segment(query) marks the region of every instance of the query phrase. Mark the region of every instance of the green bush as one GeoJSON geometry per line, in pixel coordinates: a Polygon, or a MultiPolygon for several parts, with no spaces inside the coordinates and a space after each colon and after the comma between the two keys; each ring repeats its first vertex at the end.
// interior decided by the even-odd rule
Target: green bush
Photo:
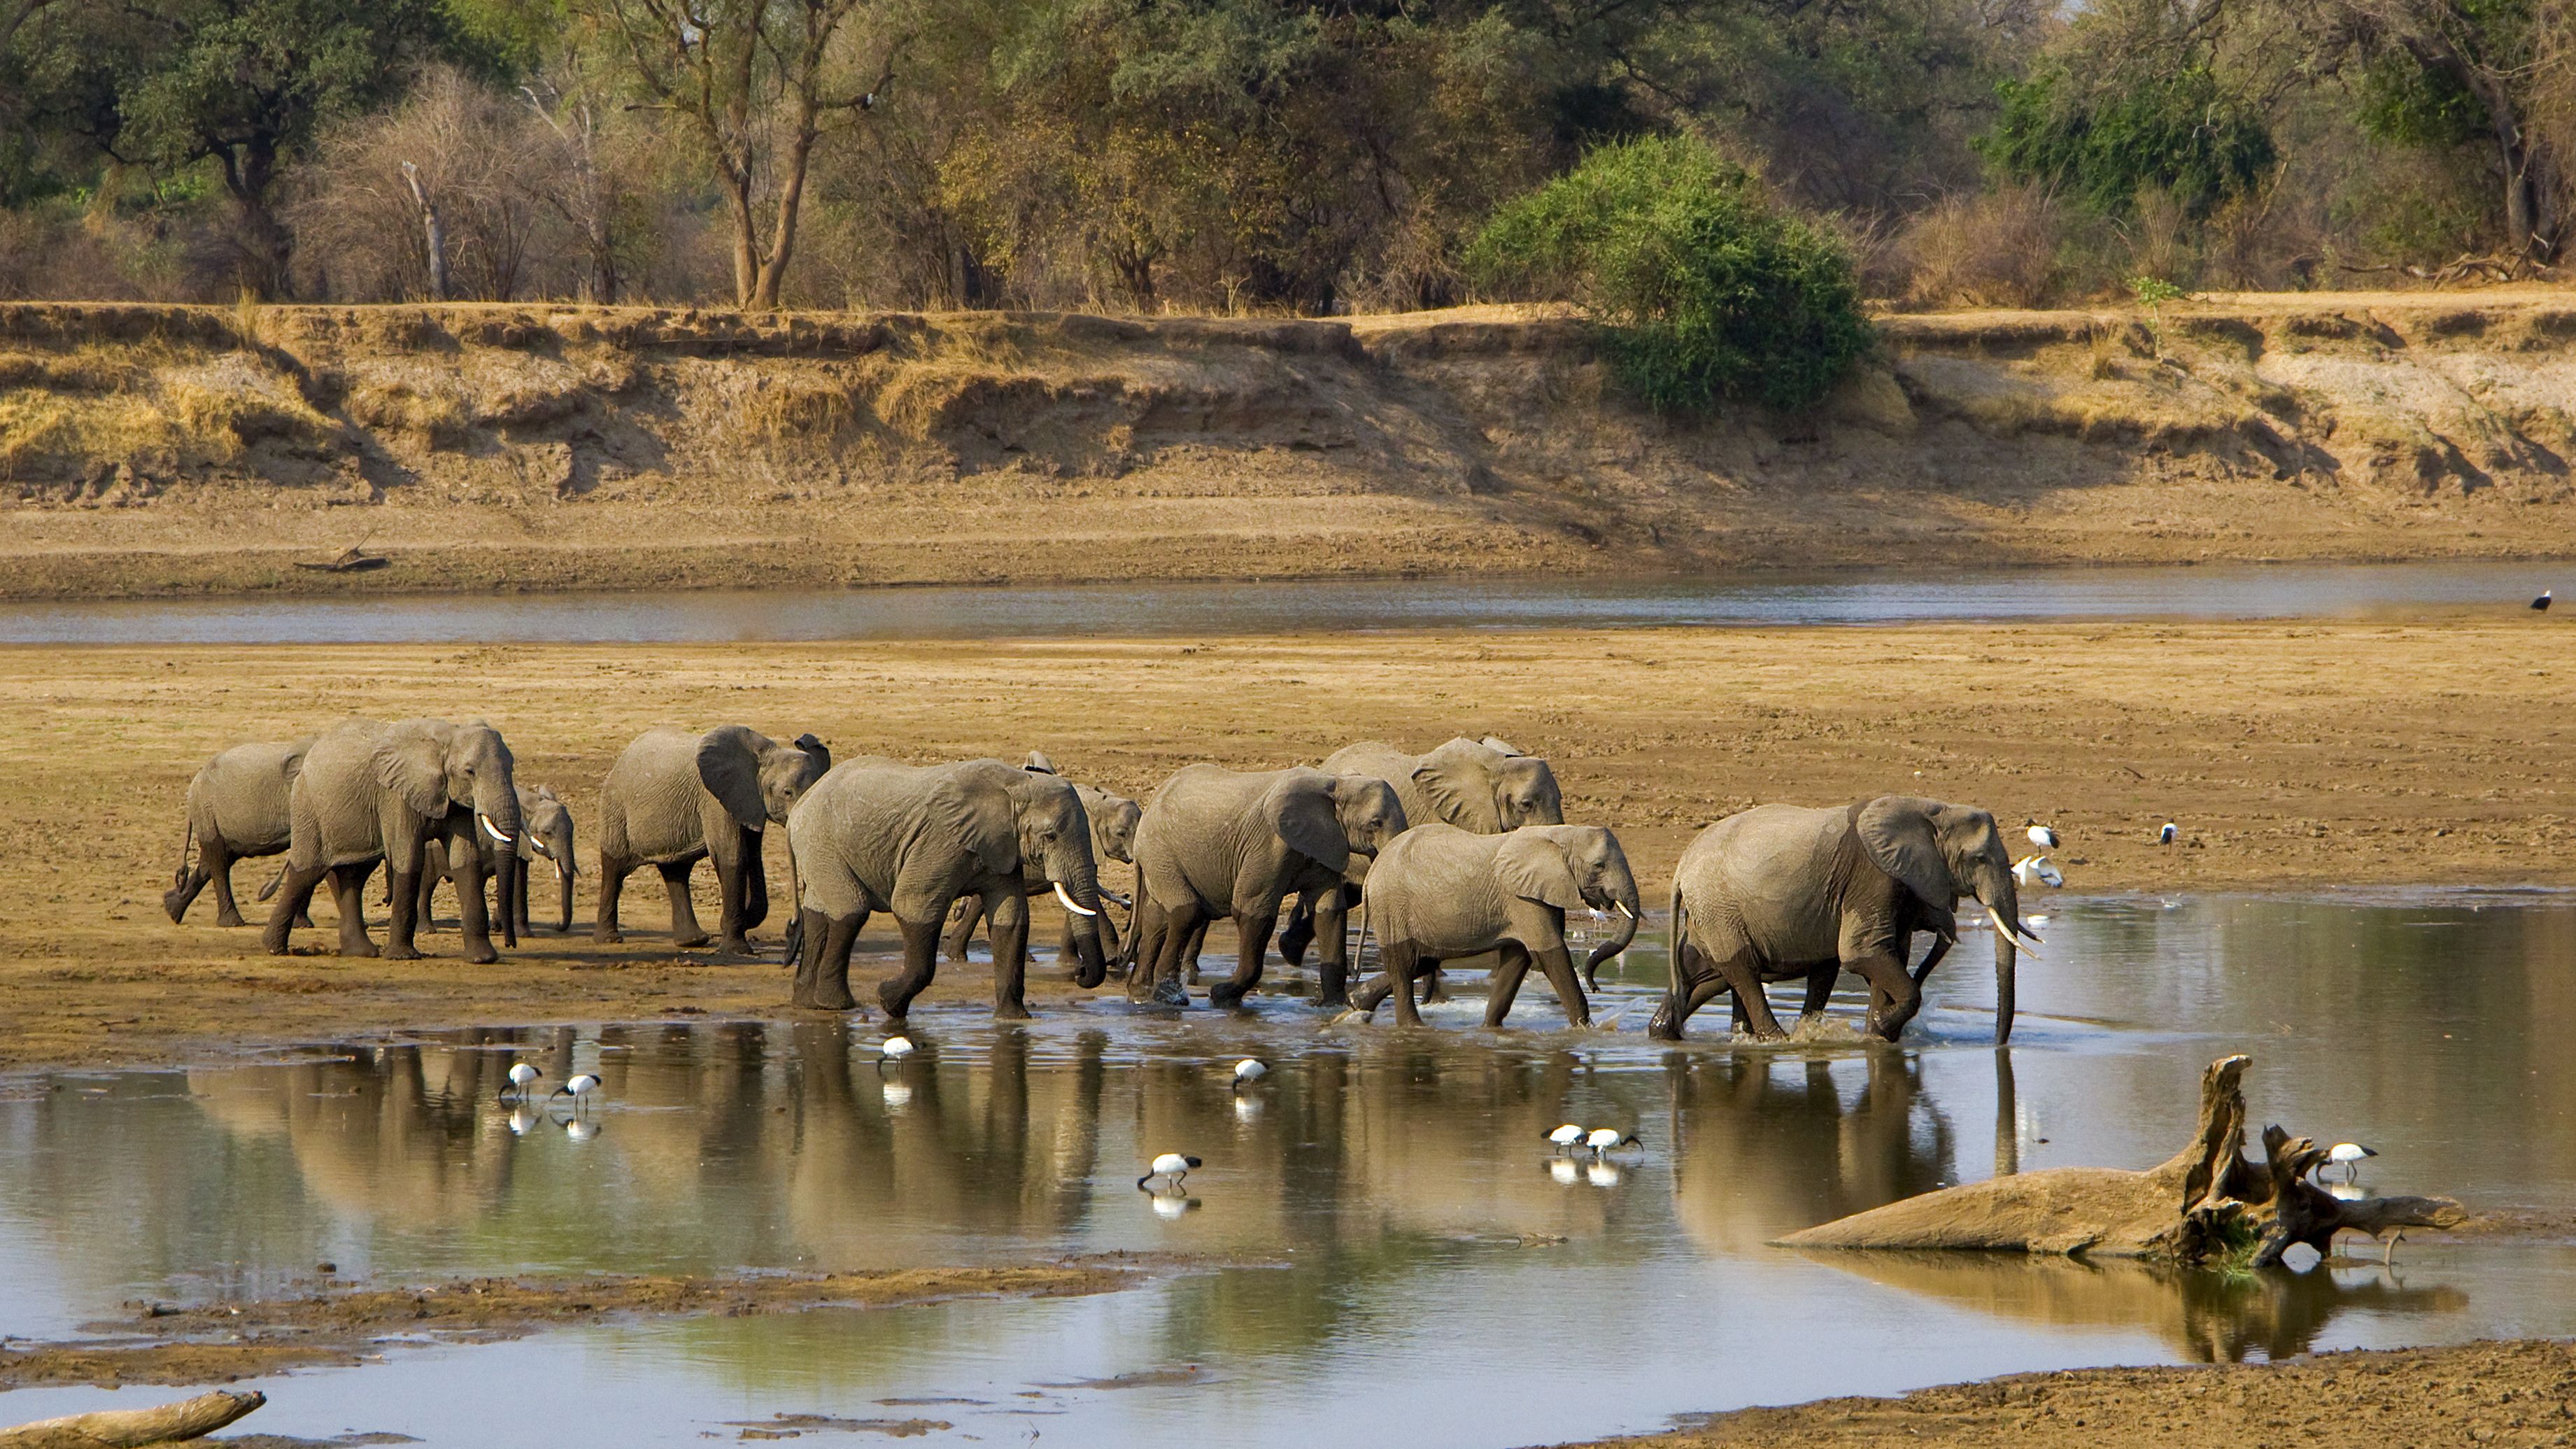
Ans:
{"type": "Polygon", "coordinates": [[[1647,138],[1597,147],[1572,170],[1500,208],[1468,250],[1467,270],[1485,288],[1572,299],[1607,328],[1611,356],[1623,381],[1658,412],[1704,411],[1722,399],[1753,399],[1784,411],[1816,404],[1873,344],[1851,257],[1836,235],[1777,210],[1757,179],[1693,138],[1647,138]]]}
{"type": "Polygon", "coordinates": [[[2226,199],[2253,190],[2278,158],[2269,129],[2255,112],[2224,91],[2207,67],[2195,67],[2127,82],[2084,88],[2062,71],[2044,71],[2027,80],[2003,82],[1998,89],[2002,109],[1994,129],[1976,147],[2012,179],[2068,187],[2105,216],[2125,215],[2142,189],[2169,192],[2193,220],[2204,220],[2226,199]]]}

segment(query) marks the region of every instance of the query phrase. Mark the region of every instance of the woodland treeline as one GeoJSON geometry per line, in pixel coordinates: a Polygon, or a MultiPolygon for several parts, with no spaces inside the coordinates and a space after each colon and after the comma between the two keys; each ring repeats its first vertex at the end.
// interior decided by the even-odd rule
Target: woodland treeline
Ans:
{"type": "Polygon", "coordinates": [[[1326,313],[1445,305],[1506,288],[1471,258],[1496,216],[1609,143],[1686,136],[1750,172],[1769,204],[1842,239],[1866,293],[1912,305],[2042,303],[2121,293],[2142,276],[2187,288],[2409,286],[2421,279],[2560,275],[2576,193],[2576,5],[2564,0],[1097,0],[1093,0],[0,0],[0,297],[224,300],[554,299],[804,307],[1019,307],[1326,313]]]}

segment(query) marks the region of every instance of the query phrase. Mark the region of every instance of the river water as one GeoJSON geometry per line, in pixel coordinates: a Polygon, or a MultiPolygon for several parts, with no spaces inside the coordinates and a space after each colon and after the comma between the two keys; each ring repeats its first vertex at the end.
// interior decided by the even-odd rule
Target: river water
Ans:
{"type": "Polygon", "coordinates": [[[1362,629],[1878,624],[1920,621],[2130,617],[2267,618],[2474,607],[2523,608],[2542,588],[2576,581],[2568,565],[2516,562],[2439,563],[1767,572],[1693,579],[1496,581],[1394,580],[577,594],[112,601],[0,604],[0,643],[600,642],[1309,633],[1362,629]]]}
{"type": "MultiPolygon", "coordinates": [[[[2046,900],[2048,954],[2024,964],[2015,1045],[1993,1049],[1987,938],[1974,932],[1931,982],[1932,1003],[1897,1050],[1842,1036],[1777,1048],[1727,1043],[1715,1012],[1677,1049],[1641,1037],[1663,964],[1645,944],[1603,984],[1608,1033],[1555,1030],[1544,984],[1525,990],[1511,1031],[1484,1032],[1473,996],[1431,1009],[1431,1031],[1331,1022],[1283,997],[1243,1014],[1139,1012],[1104,997],[1002,1028],[976,1007],[921,1011],[919,1057],[881,1072],[867,1024],[696,1020],[397,1036],[191,1070],[22,1076],[0,1088],[0,1333],[57,1338],[132,1301],[296,1292],[321,1260],[378,1283],[473,1273],[841,1268],[1035,1260],[1118,1248],[1243,1263],[1101,1297],[612,1324],[488,1345],[390,1349],[384,1365],[273,1378],[256,1429],[295,1435],[395,1432],[442,1444],[701,1441],[788,1414],[939,1422],[935,1442],[1314,1444],[1384,1437],[1432,1447],[1517,1445],[1658,1428],[1687,1413],[2085,1364],[2206,1361],[2576,1330],[2576,1244],[2535,1239],[2404,1245],[2395,1261],[2244,1278],[2013,1258],[1795,1254],[1765,1245],[1780,1233],[1944,1184],[2053,1164],[2151,1165],[2183,1143],[2206,1062],[2245,1050],[2253,1121],[2377,1146],[2367,1185],[2556,1212],[2576,1209],[2576,1063],[2559,1035],[2576,1010],[2576,894],[2445,891],[2046,900]],[[494,1101],[500,1071],[515,1058],[606,1079],[581,1132],[494,1101]],[[1552,1158],[1541,1135],[1565,1120],[1636,1129],[1642,1150],[1601,1168],[1552,1158]],[[1136,1190],[1145,1158],[1177,1149],[1206,1159],[1177,1200],[1136,1190]],[[1226,1069],[1249,1051],[1276,1070],[1239,1096],[1226,1069]]],[[[88,1388],[0,1393],[0,1424],[138,1399],[88,1388]]]]}

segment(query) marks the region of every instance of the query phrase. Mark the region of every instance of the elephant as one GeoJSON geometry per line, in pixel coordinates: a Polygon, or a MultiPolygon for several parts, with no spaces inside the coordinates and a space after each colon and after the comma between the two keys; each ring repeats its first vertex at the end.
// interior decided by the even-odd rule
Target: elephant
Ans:
{"type": "Polygon", "coordinates": [[[1577,907],[1616,911],[1624,918],[1616,935],[1593,948],[1587,970],[1625,950],[1634,938],[1643,905],[1620,842],[1609,829],[1591,826],[1530,825],[1495,834],[1479,834],[1440,822],[1411,826],[1381,851],[1368,872],[1366,923],[1380,938],[1387,973],[1362,992],[1355,1006],[1370,1013],[1391,993],[1397,998],[1401,1025],[1421,1024],[1410,985],[1424,965],[1499,949],[1501,959],[1492,979],[1484,1024],[1501,1027],[1533,959],[1554,986],[1570,1026],[1589,1026],[1589,1008],[1564,939],[1564,913],[1577,907]]]}
{"type": "Polygon", "coordinates": [[[851,1010],[847,977],[854,940],[870,914],[881,909],[894,915],[903,941],[904,967],[877,989],[887,1016],[899,1022],[934,977],[941,927],[958,897],[979,896],[994,939],[996,1017],[1023,1020],[1029,880],[1042,876],[1071,917],[1080,986],[1097,987],[1107,971],[1099,933],[1101,903],[1084,806],[1073,784],[992,759],[922,767],[872,760],[829,771],[790,811],[786,825],[800,893],[795,1007],[851,1010]]]}
{"type": "Polygon", "coordinates": [[[619,905],[625,876],[642,864],[657,865],[669,896],[674,942],[681,947],[705,946],[710,938],[696,918],[688,884],[696,861],[713,859],[721,901],[719,949],[743,954],[751,950],[746,934],[766,920],[769,899],[762,850],[766,824],[785,821],[791,809],[833,766],[828,749],[810,733],[785,746],[738,723],[700,732],[656,726],[626,745],[601,785],[598,901],[592,939],[600,943],[620,942],[619,905]]]}
{"type": "MultiPolygon", "coordinates": [[[[533,934],[529,906],[529,866],[534,860],[543,858],[553,863],[559,886],[559,924],[554,928],[559,934],[571,931],[575,879],[574,823],[569,807],[548,787],[517,785],[514,789],[520,806],[522,825],[515,847],[515,891],[509,902],[512,928],[520,934],[533,934]]],[[[449,875],[443,844],[435,839],[427,845],[429,865],[421,874],[416,918],[419,930],[431,929],[434,884],[449,875]]]]}
{"type": "MultiPolygon", "coordinates": [[[[1106,860],[1133,865],[1133,840],[1142,809],[1133,800],[1077,782],[1074,786],[1089,822],[1095,870],[1106,860]]],[[[985,916],[981,897],[963,897],[951,913],[945,951],[950,962],[965,962],[972,935],[985,916]]],[[[1104,957],[1114,957],[1122,950],[1112,917],[1104,913],[1098,920],[1104,957]]],[[[1032,750],[1021,768],[1032,773],[1053,776],[1060,773],[1044,752],[1032,750]]],[[[1059,948],[1062,961],[1075,961],[1073,916],[1067,912],[1059,948]]],[[[1132,899],[1122,900],[1103,886],[1103,898],[1132,909],[1132,899]]]]}
{"type": "Polygon", "coordinates": [[[1394,787],[1379,777],[1333,774],[1305,766],[1270,772],[1236,772],[1209,763],[1183,767],[1158,788],[1142,814],[1135,837],[1139,892],[1135,929],[1139,945],[1130,994],[1141,987],[1166,1004],[1186,1004],[1179,976],[1207,920],[1229,913],[1237,932],[1238,960],[1234,977],[1211,988],[1210,1003],[1222,1007],[1236,1005],[1261,977],[1262,959],[1282,901],[1293,892],[1312,892],[1325,949],[1321,965],[1323,1003],[1340,1004],[1347,996],[1347,960],[1340,884],[1407,827],[1407,815],[1394,787]]]}
{"type": "Polygon", "coordinates": [[[174,924],[181,922],[195,899],[210,882],[215,890],[219,927],[245,925],[232,888],[231,867],[236,860],[284,854],[291,844],[290,794],[314,736],[292,741],[242,744],[218,753],[201,766],[188,785],[185,802],[186,826],[181,861],[162,903],[174,924]],[[197,854],[193,865],[186,859],[192,844],[197,854]]]}
{"type": "MultiPolygon", "coordinates": [[[[514,898],[520,816],[511,751],[499,732],[482,721],[460,724],[431,718],[397,722],[351,719],[320,735],[308,751],[290,793],[291,835],[287,870],[262,937],[270,954],[286,953],[291,928],[325,875],[331,876],[340,914],[340,954],[363,957],[378,955],[364,924],[364,884],[380,860],[391,875],[391,916],[384,956],[416,960],[417,908],[425,845],[435,836],[445,849],[449,879],[456,885],[468,958],[480,964],[497,960],[484,907],[483,874],[488,861],[499,878],[501,900],[514,898]]],[[[500,918],[504,943],[516,947],[516,925],[505,911],[500,918]]]]}
{"type": "Polygon", "coordinates": [[[1763,995],[1763,981],[1805,977],[1808,987],[1802,1020],[1820,1016],[1840,970],[1859,973],[1872,989],[1867,1029],[1892,1042],[1920,1007],[1922,982],[1957,936],[1953,908],[1963,894],[1981,903],[1996,926],[1997,1045],[2010,1040],[2017,952],[2038,943],[2021,925],[2010,856],[1990,812],[1901,794],[1885,795],[1844,807],[1759,806],[1718,821],[1695,838],[1676,867],[1671,900],[1671,990],[1651,1021],[1649,1034],[1672,1041],[1692,1012],[1720,991],[1733,991],[1741,1019],[1761,1038],[1785,1036],[1763,995]],[[1908,971],[1911,936],[1929,930],[1936,940],[1920,967],[1908,971]]]}

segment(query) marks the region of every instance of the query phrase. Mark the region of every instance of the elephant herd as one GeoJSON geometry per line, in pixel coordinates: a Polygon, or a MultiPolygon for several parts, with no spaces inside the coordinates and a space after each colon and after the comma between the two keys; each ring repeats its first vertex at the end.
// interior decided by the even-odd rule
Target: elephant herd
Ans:
{"type": "MultiPolygon", "coordinates": [[[[1493,957],[1485,1023],[1500,1027],[1533,965],[1549,982],[1571,1026],[1590,1024],[1585,985],[1635,938],[1645,907],[1619,839],[1606,827],[1567,824],[1552,766],[1497,739],[1456,739],[1418,756],[1376,741],[1352,745],[1314,766],[1247,772],[1201,763],[1178,770],[1141,803],[1063,778],[1043,754],[922,766],[876,756],[837,761],[811,732],[784,744],[740,724],[700,731],[655,727],[625,747],[600,785],[596,942],[617,942],[624,878],[650,864],[666,883],[675,944],[747,952],[770,907],[762,847],[768,825],[785,826],[794,910],[786,935],[797,1008],[854,1009],[848,976],[854,942],[872,914],[892,916],[903,961],[876,993],[896,1021],[932,982],[941,952],[959,961],[979,924],[992,942],[996,1015],[1023,1018],[1031,896],[1050,893],[1063,909],[1062,955],[1080,988],[1098,988],[1119,965],[1131,1000],[1186,1005],[1208,926],[1225,917],[1237,939],[1235,970],[1208,988],[1209,1005],[1231,1008],[1259,986],[1272,940],[1291,966],[1316,949],[1321,1004],[1370,1012],[1393,996],[1401,1024],[1416,1025],[1443,962],[1493,957]],[[714,862],[721,912],[712,939],[696,917],[688,882],[698,860],[714,862]],[[1567,942],[1566,915],[1581,909],[1617,922],[1577,969],[1567,942]],[[1381,943],[1382,975],[1350,981],[1349,912],[1381,943]],[[1102,861],[1133,866],[1133,898],[1102,887],[1102,861]],[[1123,942],[1106,905],[1129,909],[1123,942]]],[[[509,747],[490,724],[352,719],[307,740],[239,745],[208,760],[188,785],[183,859],[164,906],[176,922],[211,883],[221,926],[243,925],[229,875],[235,860],[284,854],[263,944],[281,954],[326,877],[336,897],[342,955],[379,955],[365,925],[363,888],[380,863],[388,873],[385,957],[413,959],[437,881],[453,885],[468,960],[487,963],[529,927],[527,874],[539,858],[555,868],[558,931],[570,931],[576,874],[571,810],[551,789],[520,784],[509,747]]],[[[1683,853],[1670,888],[1671,982],[1649,1032],[1673,1040],[1696,1009],[1727,993],[1737,1027],[1767,1039],[1785,1035],[1764,994],[1768,982],[1805,981],[1804,1019],[1818,1016],[1844,970],[1869,987],[1868,1030],[1893,1041],[1921,1006],[1923,981],[1957,939],[1957,903],[1973,898],[1995,924],[1999,1043],[2011,1033],[2017,950],[2026,947],[2010,857],[1992,814],[1973,807],[1887,794],[1844,807],[1759,806],[1709,825],[1683,853]],[[1932,937],[1922,961],[1910,959],[1916,933],[1932,937]]]]}

